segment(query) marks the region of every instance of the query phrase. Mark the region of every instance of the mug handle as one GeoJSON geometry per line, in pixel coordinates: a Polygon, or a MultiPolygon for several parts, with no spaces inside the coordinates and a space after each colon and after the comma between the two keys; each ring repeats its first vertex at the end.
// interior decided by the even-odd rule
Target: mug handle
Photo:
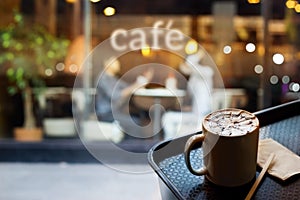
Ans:
{"type": "Polygon", "coordinates": [[[184,153],[185,162],[187,167],[191,173],[198,176],[200,175],[204,175],[208,172],[206,167],[205,167],[198,169],[194,169],[191,165],[190,158],[190,154],[193,147],[196,143],[203,142],[205,137],[205,135],[203,134],[198,134],[193,136],[188,139],[185,146],[184,153]]]}

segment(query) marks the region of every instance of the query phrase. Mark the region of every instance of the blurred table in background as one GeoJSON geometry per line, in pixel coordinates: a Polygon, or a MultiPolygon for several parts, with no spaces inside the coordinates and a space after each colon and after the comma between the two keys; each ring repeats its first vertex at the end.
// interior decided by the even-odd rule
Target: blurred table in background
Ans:
{"type": "Polygon", "coordinates": [[[136,106],[142,109],[149,111],[153,108],[153,136],[160,132],[161,128],[161,121],[162,109],[166,110],[172,108],[179,108],[183,98],[186,94],[185,90],[171,90],[163,88],[159,88],[151,89],[142,88],[135,91],[133,99],[136,106]]]}

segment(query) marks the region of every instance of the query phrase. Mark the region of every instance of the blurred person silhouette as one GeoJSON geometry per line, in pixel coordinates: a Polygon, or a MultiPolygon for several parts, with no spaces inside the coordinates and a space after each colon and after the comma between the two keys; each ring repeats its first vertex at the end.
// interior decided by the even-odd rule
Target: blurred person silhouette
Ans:
{"type": "Polygon", "coordinates": [[[120,79],[119,75],[121,68],[121,64],[119,60],[115,57],[111,57],[104,61],[104,69],[99,80],[97,84],[96,104],[96,113],[99,121],[110,122],[118,122],[122,130],[123,131],[131,135],[134,134],[136,127],[140,122],[137,116],[133,116],[130,112],[130,107],[135,105],[129,104],[133,92],[137,89],[145,86],[151,80],[154,72],[150,69],[145,72],[137,77],[135,82],[131,84],[124,81],[125,80],[120,79]]]}
{"type": "Polygon", "coordinates": [[[191,99],[191,103],[187,106],[183,105],[180,112],[176,111],[168,111],[163,115],[162,120],[163,127],[165,135],[165,138],[170,138],[176,135],[181,135],[193,132],[200,131],[201,127],[202,120],[204,116],[211,112],[212,104],[211,98],[213,86],[213,77],[214,73],[213,69],[209,66],[199,64],[205,54],[201,49],[199,51],[186,57],[185,62],[180,65],[179,68],[182,73],[190,76],[187,85],[187,94],[191,99]]]}

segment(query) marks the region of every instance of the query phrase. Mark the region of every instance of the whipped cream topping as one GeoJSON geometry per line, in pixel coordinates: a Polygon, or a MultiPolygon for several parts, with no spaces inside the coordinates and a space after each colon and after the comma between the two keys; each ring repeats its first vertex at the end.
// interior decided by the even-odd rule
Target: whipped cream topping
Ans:
{"type": "Polygon", "coordinates": [[[204,125],[206,129],[213,133],[218,134],[222,136],[239,136],[244,135],[253,131],[259,126],[259,124],[258,120],[255,115],[246,111],[237,109],[224,109],[226,110],[222,110],[214,112],[207,116],[204,120],[204,125]]]}

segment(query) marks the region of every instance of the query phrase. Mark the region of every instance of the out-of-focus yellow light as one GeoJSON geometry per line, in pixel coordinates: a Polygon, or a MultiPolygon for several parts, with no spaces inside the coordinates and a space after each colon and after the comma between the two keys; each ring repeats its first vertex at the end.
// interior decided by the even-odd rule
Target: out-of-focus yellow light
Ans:
{"type": "Polygon", "coordinates": [[[286,7],[290,9],[296,8],[295,7],[297,4],[298,3],[294,0],[290,0],[286,1],[286,7]]]}
{"type": "Polygon", "coordinates": [[[257,49],[257,52],[259,56],[263,56],[265,53],[265,49],[263,45],[259,45],[257,49]]]}
{"type": "Polygon", "coordinates": [[[198,50],[198,45],[196,41],[195,40],[191,40],[189,41],[188,41],[185,47],[185,53],[189,55],[192,54],[196,53],[198,50]]]}
{"type": "Polygon", "coordinates": [[[90,0],[91,2],[96,3],[102,0],[90,0]]]}
{"type": "Polygon", "coordinates": [[[147,45],[141,49],[141,51],[142,55],[146,57],[150,56],[151,52],[151,48],[147,45]]]}
{"type": "Polygon", "coordinates": [[[247,40],[249,37],[249,35],[246,29],[244,28],[238,28],[237,31],[238,36],[243,40],[247,40]]]}
{"type": "Polygon", "coordinates": [[[248,3],[252,4],[256,4],[260,3],[260,0],[248,0],[248,3]]]}
{"type": "Polygon", "coordinates": [[[294,9],[296,9],[294,10],[298,13],[300,13],[300,4],[297,4],[294,9]]]}
{"type": "Polygon", "coordinates": [[[67,3],[75,3],[77,1],[75,0],[66,0],[67,3]]]}
{"type": "Polygon", "coordinates": [[[115,8],[111,7],[106,7],[103,11],[104,15],[106,16],[110,16],[114,15],[116,11],[115,8]]]}

